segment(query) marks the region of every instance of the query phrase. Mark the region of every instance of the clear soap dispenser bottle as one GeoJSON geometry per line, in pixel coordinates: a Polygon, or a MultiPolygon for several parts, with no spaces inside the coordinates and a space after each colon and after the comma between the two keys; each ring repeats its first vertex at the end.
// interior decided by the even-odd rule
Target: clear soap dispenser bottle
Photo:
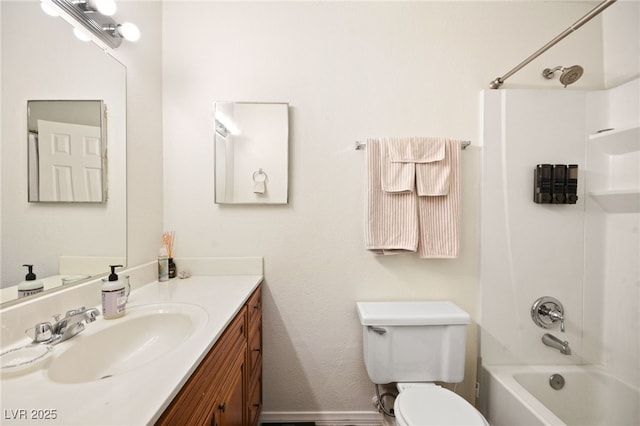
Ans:
{"type": "Polygon", "coordinates": [[[115,272],[115,267],[122,267],[122,265],[110,265],[111,273],[106,280],[103,278],[102,282],[103,282],[101,291],[102,305],[102,314],[105,319],[114,319],[124,316],[126,312],[126,305],[128,294],[128,284],[121,280],[115,272]]]}
{"type": "Polygon", "coordinates": [[[169,280],[169,260],[168,253],[166,249],[163,244],[159,250],[158,263],[158,282],[164,282],[169,280]]]}
{"type": "Polygon", "coordinates": [[[18,298],[20,298],[28,296],[42,292],[44,289],[44,282],[41,280],[37,280],[34,272],[33,274],[33,265],[25,264],[23,266],[28,267],[28,272],[25,277],[25,280],[18,284],[18,298]]]}

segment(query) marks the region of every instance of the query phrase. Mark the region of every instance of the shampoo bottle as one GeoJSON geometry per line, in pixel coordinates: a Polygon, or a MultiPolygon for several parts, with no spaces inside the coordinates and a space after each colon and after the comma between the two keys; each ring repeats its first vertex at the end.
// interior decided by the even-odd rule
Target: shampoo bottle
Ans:
{"type": "Polygon", "coordinates": [[[44,289],[44,282],[41,280],[37,280],[36,276],[33,272],[33,265],[26,264],[22,266],[28,267],[28,272],[25,277],[25,280],[18,285],[18,298],[20,298],[28,296],[42,292],[44,289]]]}
{"type": "Polygon", "coordinates": [[[158,259],[158,282],[165,282],[169,280],[169,261],[168,254],[166,249],[163,245],[160,249],[158,259]]]}
{"type": "Polygon", "coordinates": [[[102,314],[105,319],[113,319],[121,317],[125,315],[127,296],[127,287],[125,282],[120,280],[115,272],[115,267],[120,267],[123,265],[110,265],[111,273],[107,280],[103,279],[103,283],[101,291],[102,305],[102,314]]]}

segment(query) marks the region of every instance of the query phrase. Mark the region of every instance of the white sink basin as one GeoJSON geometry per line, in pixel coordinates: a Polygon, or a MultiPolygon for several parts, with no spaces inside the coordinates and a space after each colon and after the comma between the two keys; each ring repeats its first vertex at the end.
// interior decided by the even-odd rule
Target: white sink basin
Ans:
{"type": "Polygon", "coordinates": [[[206,324],[209,315],[204,309],[196,305],[175,303],[161,303],[129,307],[125,316],[114,320],[101,320],[86,325],[85,331],[56,347],[54,356],[47,370],[47,375],[52,381],[60,383],[83,383],[102,379],[132,371],[177,349],[195,332],[206,324]],[[93,333],[91,327],[101,327],[93,333]]]}

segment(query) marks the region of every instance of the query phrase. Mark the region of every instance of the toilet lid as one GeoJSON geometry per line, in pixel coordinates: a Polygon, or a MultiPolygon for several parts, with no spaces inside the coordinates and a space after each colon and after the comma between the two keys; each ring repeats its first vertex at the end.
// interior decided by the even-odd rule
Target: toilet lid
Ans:
{"type": "Polygon", "coordinates": [[[440,387],[433,386],[425,388],[409,388],[401,391],[395,401],[394,408],[396,419],[401,424],[421,426],[454,426],[487,425],[482,415],[470,404],[460,396],[453,392],[440,387]]]}

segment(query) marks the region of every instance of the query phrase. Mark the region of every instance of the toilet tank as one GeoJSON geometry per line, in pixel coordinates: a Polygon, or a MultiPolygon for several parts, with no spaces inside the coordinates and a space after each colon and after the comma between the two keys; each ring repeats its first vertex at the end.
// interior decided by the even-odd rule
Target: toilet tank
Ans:
{"type": "Polygon", "coordinates": [[[451,301],[385,301],[383,302],[357,302],[357,310],[363,329],[363,346],[365,366],[373,383],[382,384],[394,382],[429,382],[440,381],[452,383],[462,382],[464,376],[464,372],[467,325],[470,321],[470,315],[451,301]]]}

